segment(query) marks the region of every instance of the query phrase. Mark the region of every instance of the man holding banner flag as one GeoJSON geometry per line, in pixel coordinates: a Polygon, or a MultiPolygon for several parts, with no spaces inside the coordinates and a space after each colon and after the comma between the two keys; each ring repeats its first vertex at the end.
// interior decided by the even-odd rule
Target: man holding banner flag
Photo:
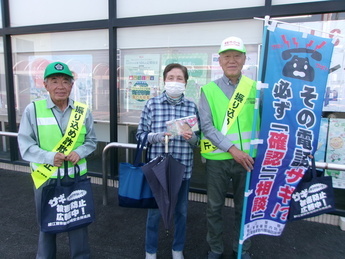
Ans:
{"type": "MultiPolygon", "coordinates": [[[[313,155],[316,150],[322,112],[323,102],[333,48],[332,39],[315,36],[307,33],[288,30],[276,27],[276,22],[265,27],[263,47],[264,68],[261,77],[268,87],[264,89],[261,126],[259,138],[264,141],[258,147],[257,154],[249,186],[246,186],[246,193],[248,197],[245,201],[246,208],[243,212],[245,217],[242,221],[239,250],[246,248],[244,240],[258,234],[263,234],[277,236],[281,235],[288,219],[290,201],[294,190],[303,176],[309,164],[308,156],[313,155]]],[[[322,206],[322,202],[311,201],[306,208],[311,209],[317,206],[322,206]]]]}
{"type": "MultiPolygon", "coordinates": [[[[223,236],[223,222],[222,211],[225,201],[227,190],[232,181],[233,187],[235,210],[234,237],[233,248],[234,254],[237,255],[238,247],[238,242],[237,238],[239,237],[246,176],[247,172],[253,170],[254,159],[249,155],[254,115],[256,91],[256,82],[241,74],[241,72],[246,59],[246,49],[241,39],[236,37],[230,37],[223,40],[219,52],[219,63],[223,70],[224,76],[202,87],[199,108],[202,132],[201,149],[201,154],[206,159],[207,181],[207,224],[208,230],[207,235],[207,239],[210,249],[207,258],[221,258],[224,251],[223,236]]],[[[251,242],[247,239],[244,245],[244,251],[241,258],[250,258],[248,251],[251,242]]]]}

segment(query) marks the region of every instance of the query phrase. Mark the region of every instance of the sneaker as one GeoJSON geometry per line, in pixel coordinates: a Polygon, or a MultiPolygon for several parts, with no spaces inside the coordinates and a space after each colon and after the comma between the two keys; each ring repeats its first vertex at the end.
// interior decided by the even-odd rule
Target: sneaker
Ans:
{"type": "Polygon", "coordinates": [[[209,251],[207,257],[207,259],[218,259],[222,258],[222,254],[216,253],[212,251],[209,251]]]}
{"type": "Polygon", "coordinates": [[[151,253],[146,252],[146,254],[145,259],[156,259],[156,253],[151,254],[151,253]]]}
{"type": "MultiPolygon", "coordinates": [[[[242,253],[241,259],[251,259],[250,253],[247,251],[246,251],[242,253]]],[[[236,259],[237,259],[238,253],[234,251],[233,252],[233,258],[236,259]]]]}
{"type": "Polygon", "coordinates": [[[176,251],[172,250],[172,258],[175,259],[184,259],[183,251],[176,251]]]}

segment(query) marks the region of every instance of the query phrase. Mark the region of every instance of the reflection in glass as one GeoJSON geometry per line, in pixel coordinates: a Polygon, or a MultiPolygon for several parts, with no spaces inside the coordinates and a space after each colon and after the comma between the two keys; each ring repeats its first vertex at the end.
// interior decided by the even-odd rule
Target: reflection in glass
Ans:
{"type": "Polygon", "coordinates": [[[18,123],[26,106],[32,101],[46,97],[47,93],[44,87],[43,80],[43,74],[46,66],[53,61],[60,61],[68,64],[75,77],[75,81],[71,95],[72,99],[86,103],[92,111],[95,121],[109,122],[109,72],[108,49],[104,49],[108,40],[106,31],[103,31],[101,39],[99,31],[94,33],[99,42],[99,47],[93,41],[91,46],[87,46],[88,38],[92,37],[93,31],[86,32],[61,33],[38,35],[29,35],[13,36],[13,64],[17,118],[18,123]],[[70,43],[66,43],[66,38],[69,38],[70,43]],[[73,36],[77,34],[77,39],[73,36]]]}
{"type": "MultiPolygon", "coordinates": [[[[187,67],[189,74],[185,95],[189,99],[197,103],[199,102],[200,88],[207,83],[222,76],[223,72],[218,63],[218,46],[213,47],[200,47],[158,48],[121,50],[119,57],[119,64],[123,64],[119,69],[119,107],[118,122],[125,125],[134,124],[138,124],[141,112],[147,100],[162,93],[164,89],[163,77],[162,73],[166,65],[172,63],[179,63],[187,67]]],[[[258,52],[258,46],[254,44],[247,44],[246,64],[243,70],[243,74],[255,80],[257,76],[258,52]]]]}

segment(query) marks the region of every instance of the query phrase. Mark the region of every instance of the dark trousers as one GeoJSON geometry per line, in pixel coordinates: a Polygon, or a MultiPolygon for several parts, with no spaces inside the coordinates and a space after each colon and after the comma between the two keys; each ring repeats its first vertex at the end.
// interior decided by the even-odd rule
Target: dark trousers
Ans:
{"type": "MultiPolygon", "coordinates": [[[[174,238],[172,248],[175,251],[183,251],[185,243],[186,237],[187,210],[188,206],[188,194],[189,190],[190,180],[183,180],[178,194],[178,198],[174,214],[174,238]]],[[[146,252],[151,253],[157,253],[159,225],[161,217],[160,209],[149,209],[148,212],[146,227],[146,237],[145,248],[146,252]]]]}
{"type": "MultiPolygon", "coordinates": [[[[224,229],[222,210],[224,206],[226,195],[230,184],[232,181],[233,188],[235,211],[234,233],[233,240],[233,250],[237,252],[238,248],[239,237],[244,195],[244,191],[247,171],[242,166],[233,159],[227,160],[206,160],[207,180],[207,226],[208,230],[207,235],[207,241],[212,251],[216,253],[223,253],[224,249],[223,236],[223,227],[224,229]]],[[[250,246],[250,240],[246,239],[243,245],[243,251],[247,251],[250,246]]]]}

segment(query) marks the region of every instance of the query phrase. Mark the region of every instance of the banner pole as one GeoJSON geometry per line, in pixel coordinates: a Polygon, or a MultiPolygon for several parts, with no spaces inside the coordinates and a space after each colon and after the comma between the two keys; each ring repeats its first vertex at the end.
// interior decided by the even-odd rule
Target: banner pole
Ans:
{"type": "MultiPolygon", "coordinates": [[[[237,254],[237,259],[241,259],[242,255],[243,245],[244,227],[246,215],[247,206],[248,198],[248,193],[251,175],[249,170],[246,175],[246,180],[245,185],[243,205],[242,212],[240,232],[239,239],[239,244],[237,254]]],[[[258,81],[263,82],[266,69],[267,59],[267,49],[268,39],[269,35],[267,31],[268,30],[267,26],[264,26],[263,37],[263,41],[260,58],[259,66],[258,81]]],[[[261,88],[256,91],[256,101],[254,112],[254,118],[251,136],[251,140],[257,139],[256,138],[257,121],[260,112],[259,108],[261,92],[261,88]]],[[[254,145],[251,143],[249,154],[252,158],[254,150],[254,145]]]]}

